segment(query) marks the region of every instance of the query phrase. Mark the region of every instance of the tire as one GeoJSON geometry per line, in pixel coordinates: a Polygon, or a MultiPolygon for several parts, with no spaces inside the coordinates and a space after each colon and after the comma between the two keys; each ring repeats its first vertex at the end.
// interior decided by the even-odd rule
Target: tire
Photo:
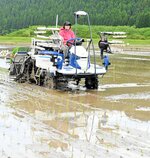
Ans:
{"type": "Polygon", "coordinates": [[[11,76],[12,75],[16,75],[16,70],[14,65],[13,62],[10,66],[9,75],[11,76]]]}
{"type": "Polygon", "coordinates": [[[96,76],[91,76],[93,77],[89,77],[85,79],[85,87],[88,89],[98,89],[98,77],[96,76]]]}
{"type": "Polygon", "coordinates": [[[57,80],[53,77],[48,77],[46,76],[45,78],[44,85],[46,88],[51,89],[57,89],[57,80]]]}

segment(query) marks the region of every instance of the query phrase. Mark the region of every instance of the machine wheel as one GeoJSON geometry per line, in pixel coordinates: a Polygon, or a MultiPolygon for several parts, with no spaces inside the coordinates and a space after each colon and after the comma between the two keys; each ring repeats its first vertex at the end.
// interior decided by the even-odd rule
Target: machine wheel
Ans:
{"type": "Polygon", "coordinates": [[[32,66],[30,65],[31,61],[30,62],[31,58],[30,57],[23,60],[25,61],[20,65],[19,65],[18,69],[18,73],[16,75],[16,81],[21,82],[21,83],[24,82],[28,81],[29,79],[30,74],[29,76],[30,71],[28,70],[32,69],[30,67],[32,66]]]}
{"type": "Polygon", "coordinates": [[[44,82],[44,86],[50,89],[56,89],[57,87],[57,79],[54,77],[50,77],[46,76],[44,82]]]}
{"type": "Polygon", "coordinates": [[[16,75],[16,71],[14,63],[13,62],[10,66],[9,75],[11,76],[12,75],[16,75]]]}
{"type": "Polygon", "coordinates": [[[93,77],[89,77],[85,79],[85,87],[88,89],[98,89],[98,76],[91,76],[93,77]]]}

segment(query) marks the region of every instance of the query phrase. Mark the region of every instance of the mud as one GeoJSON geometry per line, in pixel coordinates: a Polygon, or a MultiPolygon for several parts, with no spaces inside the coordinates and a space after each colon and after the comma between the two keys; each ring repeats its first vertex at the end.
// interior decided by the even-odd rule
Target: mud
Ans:
{"type": "Polygon", "coordinates": [[[150,55],[145,56],[129,54],[114,54],[110,56],[111,65],[107,73],[103,78],[99,78],[100,81],[98,90],[87,91],[82,85],[82,84],[76,87],[72,84],[72,91],[54,90],[25,83],[15,83],[8,75],[8,71],[0,69],[0,158],[73,158],[144,158],[150,158],[150,55]]]}

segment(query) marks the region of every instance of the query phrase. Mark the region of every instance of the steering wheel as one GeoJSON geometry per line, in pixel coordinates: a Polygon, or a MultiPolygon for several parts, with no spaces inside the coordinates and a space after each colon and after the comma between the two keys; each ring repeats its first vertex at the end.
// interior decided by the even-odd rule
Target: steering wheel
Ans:
{"type": "Polygon", "coordinates": [[[68,40],[67,40],[66,44],[69,46],[74,45],[81,45],[83,41],[83,39],[81,38],[72,38],[68,40]]]}

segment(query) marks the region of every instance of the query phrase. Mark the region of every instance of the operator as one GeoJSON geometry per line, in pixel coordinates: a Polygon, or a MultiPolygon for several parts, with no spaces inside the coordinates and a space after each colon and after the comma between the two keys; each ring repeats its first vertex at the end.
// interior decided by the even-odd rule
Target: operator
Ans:
{"type": "Polygon", "coordinates": [[[72,39],[70,38],[75,38],[75,35],[71,28],[71,23],[68,21],[66,21],[63,26],[64,27],[60,28],[60,32],[59,33],[63,39],[64,46],[65,45],[66,45],[67,40],[72,39]]]}
{"type": "Polygon", "coordinates": [[[67,56],[68,50],[68,46],[70,45],[66,45],[68,40],[72,38],[75,38],[75,35],[71,28],[71,23],[69,21],[65,21],[67,22],[64,22],[64,24],[62,28],[60,28],[59,35],[62,37],[63,43],[64,44],[62,48],[63,51],[65,56],[67,56]]]}

